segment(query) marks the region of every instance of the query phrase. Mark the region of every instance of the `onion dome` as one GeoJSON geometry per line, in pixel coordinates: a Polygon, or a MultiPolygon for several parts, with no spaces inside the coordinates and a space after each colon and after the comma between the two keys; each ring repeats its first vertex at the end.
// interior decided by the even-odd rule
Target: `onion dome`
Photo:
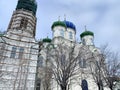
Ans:
{"type": "Polygon", "coordinates": [[[64,20],[66,21],[63,21],[67,27],[68,28],[70,28],[76,31],[76,27],[75,26],[72,22],[68,21],[64,20]]]}
{"type": "Polygon", "coordinates": [[[0,37],[3,37],[5,33],[6,32],[1,32],[0,30],[0,37]]]}
{"type": "Polygon", "coordinates": [[[48,38],[44,38],[42,41],[47,43],[51,43],[52,40],[51,39],[47,37],[48,38]]]}
{"type": "Polygon", "coordinates": [[[53,23],[51,28],[53,29],[55,26],[62,26],[66,28],[66,24],[62,21],[57,21],[53,23]]]}
{"type": "Polygon", "coordinates": [[[19,0],[17,5],[16,10],[20,9],[24,9],[30,11],[32,11],[34,15],[36,15],[37,5],[36,1],[34,0],[19,0]]]}
{"type": "Polygon", "coordinates": [[[94,33],[90,31],[85,31],[79,35],[81,36],[79,37],[83,38],[84,36],[88,36],[89,35],[94,36],[94,33]]]}
{"type": "Polygon", "coordinates": [[[4,34],[0,34],[0,37],[4,36],[4,34]]]}

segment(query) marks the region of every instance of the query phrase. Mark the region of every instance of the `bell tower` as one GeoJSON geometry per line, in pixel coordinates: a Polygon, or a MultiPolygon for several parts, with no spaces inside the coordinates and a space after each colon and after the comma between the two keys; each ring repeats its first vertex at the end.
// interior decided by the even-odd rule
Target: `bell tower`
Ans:
{"type": "Polygon", "coordinates": [[[35,90],[35,87],[36,71],[38,56],[39,52],[38,51],[39,45],[35,38],[36,24],[37,18],[36,20],[36,15],[37,5],[35,0],[18,0],[18,2],[15,11],[14,11],[9,24],[8,26],[7,33],[6,33],[0,37],[2,40],[2,42],[0,42],[0,74],[2,75],[0,78],[0,90],[35,90]]]}
{"type": "Polygon", "coordinates": [[[37,22],[36,17],[36,15],[37,5],[35,0],[18,0],[17,7],[16,5],[16,10],[14,11],[8,27],[8,30],[6,31],[11,31],[13,32],[14,30],[14,33],[21,34],[21,33],[25,36],[31,37],[35,37],[36,27],[36,20],[37,22]]]}

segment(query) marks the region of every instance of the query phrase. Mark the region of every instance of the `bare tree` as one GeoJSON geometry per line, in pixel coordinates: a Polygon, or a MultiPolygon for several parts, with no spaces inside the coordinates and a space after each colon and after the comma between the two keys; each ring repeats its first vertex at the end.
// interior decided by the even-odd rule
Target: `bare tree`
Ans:
{"type": "Polygon", "coordinates": [[[91,73],[95,82],[98,87],[98,90],[104,90],[103,85],[103,68],[102,68],[104,65],[104,60],[102,56],[102,54],[98,54],[94,53],[90,59],[91,59],[90,62],[90,67],[91,73]]]}
{"type": "Polygon", "coordinates": [[[108,50],[108,46],[107,44],[100,47],[101,51],[100,53],[94,53],[91,58],[91,59],[90,63],[91,61],[90,67],[91,73],[95,82],[97,85],[99,90],[104,90],[104,88],[102,87],[107,86],[112,90],[113,90],[114,84],[118,79],[119,77],[120,79],[120,64],[119,60],[118,53],[116,53],[112,51],[109,49],[108,50]]]}
{"type": "Polygon", "coordinates": [[[47,66],[41,66],[43,67],[38,67],[38,70],[36,82],[36,90],[40,90],[40,88],[43,90],[51,90],[51,83],[52,75],[53,75],[51,71],[51,68],[47,66]]]}
{"type": "Polygon", "coordinates": [[[43,43],[41,43],[41,47],[38,48],[41,48],[39,52],[40,52],[39,57],[38,55],[38,60],[37,65],[38,63],[37,68],[37,72],[38,70],[36,81],[37,79],[36,86],[36,90],[40,90],[38,89],[42,88],[42,90],[51,90],[51,84],[52,74],[53,76],[51,69],[48,58],[48,54],[50,47],[49,47],[51,44],[46,45],[46,47],[43,46],[43,43]]]}
{"type": "Polygon", "coordinates": [[[114,83],[120,79],[120,58],[118,53],[116,52],[114,52],[109,49],[108,50],[108,45],[105,45],[101,47],[101,52],[103,53],[104,57],[105,61],[106,59],[106,63],[105,67],[103,67],[104,70],[103,77],[108,87],[112,90],[114,89],[112,88],[116,85],[114,83]]]}
{"type": "Polygon", "coordinates": [[[76,77],[74,76],[77,75],[79,69],[77,65],[78,63],[78,58],[80,57],[81,53],[79,48],[77,48],[77,51],[75,47],[76,46],[71,47],[64,45],[59,44],[56,48],[51,50],[50,52],[49,50],[49,60],[51,64],[52,68],[52,72],[55,80],[59,86],[60,86],[61,90],[69,90],[69,82],[72,77],[76,77]]]}
{"type": "Polygon", "coordinates": [[[44,79],[43,82],[43,89],[46,90],[51,90],[51,79],[52,77],[51,68],[47,67],[45,67],[45,75],[43,79],[44,79]]]}

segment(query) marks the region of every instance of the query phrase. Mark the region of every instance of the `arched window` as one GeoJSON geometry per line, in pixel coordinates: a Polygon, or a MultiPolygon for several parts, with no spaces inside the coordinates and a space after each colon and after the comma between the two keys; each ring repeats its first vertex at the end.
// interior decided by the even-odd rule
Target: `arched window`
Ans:
{"type": "Polygon", "coordinates": [[[73,39],[73,33],[71,32],[69,32],[69,39],[73,39]]]}
{"type": "Polygon", "coordinates": [[[16,46],[13,46],[12,49],[10,58],[15,58],[16,54],[16,48],[17,50],[16,46]]]}
{"type": "Polygon", "coordinates": [[[79,64],[80,68],[86,68],[86,60],[82,59],[79,59],[79,64]]]}
{"type": "Polygon", "coordinates": [[[37,66],[39,67],[43,67],[43,58],[44,57],[40,56],[39,55],[38,60],[37,66]]]}
{"type": "Polygon", "coordinates": [[[22,28],[26,29],[28,23],[28,19],[24,17],[21,19],[20,28],[22,28]]]}
{"type": "Polygon", "coordinates": [[[62,28],[60,31],[60,36],[64,37],[64,30],[62,28]]]}
{"type": "Polygon", "coordinates": [[[0,56],[2,56],[5,50],[5,44],[3,43],[4,44],[0,44],[0,56]]]}
{"type": "Polygon", "coordinates": [[[81,84],[82,90],[88,90],[88,84],[86,80],[84,79],[83,79],[81,84]]]}
{"type": "Polygon", "coordinates": [[[82,39],[83,45],[86,45],[86,43],[85,39],[82,39]]]}
{"type": "Polygon", "coordinates": [[[62,65],[64,65],[62,66],[66,65],[66,59],[64,58],[66,58],[64,54],[62,54],[61,57],[61,62],[60,60],[61,64],[62,65]]]}
{"type": "Polygon", "coordinates": [[[23,46],[22,48],[21,46],[19,50],[19,54],[18,58],[21,59],[22,59],[24,50],[23,46]]]}

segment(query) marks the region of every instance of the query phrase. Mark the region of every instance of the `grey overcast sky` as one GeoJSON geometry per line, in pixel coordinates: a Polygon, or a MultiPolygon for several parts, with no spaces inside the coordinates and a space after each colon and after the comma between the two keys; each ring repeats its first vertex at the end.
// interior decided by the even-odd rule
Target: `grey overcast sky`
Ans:
{"type": "MultiPolygon", "coordinates": [[[[58,20],[59,15],[61,18],[59,19],[64,20],[64,13],[66,16],[66,20],[73,22],[76,26],[77,31],[76,38],[77,39],[80,41],[79,35],[84,31],[84,26],[86,25],[88,30],[92,31],[95,35],[95,39],[94,41],[96,46],[98,47],[103,44],[108,43],[110,48],[111,48],[116,51],[120,51],[120,0],[37,0],[38,8],[36,18],[37,16],[37,21],[36,38],[39,39],[44,38],[48,35],[51,39],[52,38],[52,34],[51,27],[52,23],[57,20],[58,20]]],[[[0,30],[2,31],[6,31],[7,28],[11,17],[13,12],[15,9],[18,0],[0,0],[0,30]]]]}

